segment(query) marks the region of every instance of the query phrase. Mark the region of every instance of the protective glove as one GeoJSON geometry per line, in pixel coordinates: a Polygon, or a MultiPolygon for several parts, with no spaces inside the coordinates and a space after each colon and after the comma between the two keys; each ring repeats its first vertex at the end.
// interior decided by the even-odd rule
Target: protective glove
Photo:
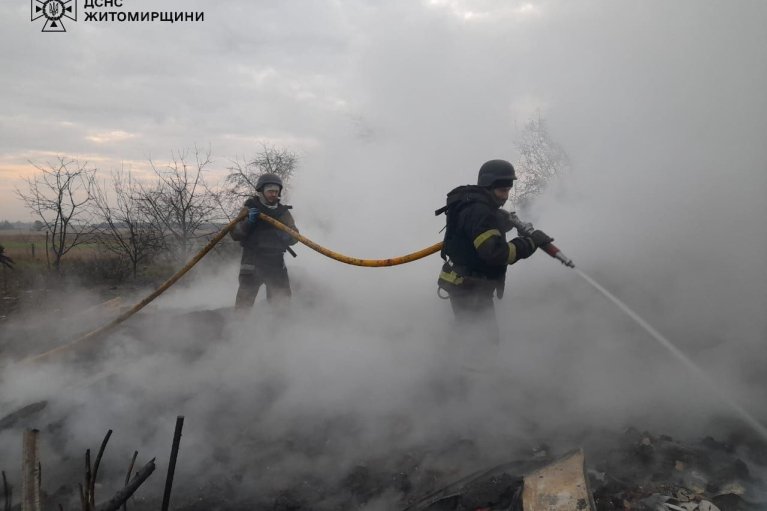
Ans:
{"type": "Polygon", "coordinates": [[[526,222],[519,222],[519,224],[517,228],[518,235],[523,236],[528,236],[534,231],[534,227],[532,223],[526,222]]]}
{"type": "Polygon", "coordinates": [[[260,213],[259,209],[255,207],[252,207],[248,209],[248,222],[251,224],[255,224],[260,214],[260,213]]]}
{"type": "Polygon", "coordinates": [[[548,244],[554,241],[554,239],[550,237],[540,230],[534,230],[529,237],[535,245],[536,247],[540,247],[548,244]]]}

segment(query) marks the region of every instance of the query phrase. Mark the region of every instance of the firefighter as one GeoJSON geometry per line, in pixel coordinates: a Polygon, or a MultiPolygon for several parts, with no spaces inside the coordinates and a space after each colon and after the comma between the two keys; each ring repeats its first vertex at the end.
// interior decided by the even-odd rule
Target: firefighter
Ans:
{"type": "Polygon", "coordinates": [[[442,256],[445,261],[438,279],[438,292],[442,298],[446,292],[456,320],[459,326],[469,325],[469,329],[462,329],[464,335],[479,333],[493,344],[499,344],[499,334],[494,311],[493,294],[502,299],[508,266],[533,254],[537,248],[554,240],[538,229],[529,236],[519,236],[507,242],[506,233],[513,228],[507,212],[500,208],[508,199],[513,182],[516,178],[513,166],[507,161],[498,159],[488,161],[481,166],[478,175],[477,185],[459,186],[448,193],[446,205],[435,213],[446,213],[446,226],[442,256]]]}
{"type": "Polygon", "coordinates": [[[274,174],[267,173],[260,176],[256,184],[256,195],[248,199],[240,213],[247,211],[248,216],[237,224],[231,231],[232,238],[240,243],[243,248],[239,276],[239,285],[235,302],[235,310],[247,310],[251,308],[262,284],[266,286],[267,299],[269,303],[280,307],[287,303],[291,295],[290,284],[287,269],[284,262],[284,252],[297,241],[286,233],[259,219],[260,215],[269,215],[297,232],[294,220],[290,212],[291,206],[280,203],[283,186],[282,178],[274,174]]]}
{"type": "Polygon", "coordinates": [[[13,260],[8,256],[5,253],[5,249],[3,245],[0,245],[0,264],[1,264],[5,267],[12,269],[14,269],[13,265],[15,264],[13,260]]]}

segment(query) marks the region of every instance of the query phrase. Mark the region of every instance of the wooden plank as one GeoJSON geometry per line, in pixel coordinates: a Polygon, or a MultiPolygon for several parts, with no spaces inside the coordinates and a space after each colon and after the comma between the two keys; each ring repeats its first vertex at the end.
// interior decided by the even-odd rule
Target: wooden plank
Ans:
{"type": "Polygon", "coordinates": [[[535,471],[524,477],[524,482],[522,498],[524,511],[595,511],[595,507],[584,471],[584,454],[580,448],[567,454],[558,460],[535,471]]]}

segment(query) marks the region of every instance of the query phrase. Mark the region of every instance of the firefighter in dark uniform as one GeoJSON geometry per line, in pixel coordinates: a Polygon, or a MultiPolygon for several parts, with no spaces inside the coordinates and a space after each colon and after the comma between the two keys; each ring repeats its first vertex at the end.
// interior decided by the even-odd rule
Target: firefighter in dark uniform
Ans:
{"type": "Polygon", "coordinates": [[[234,227],[231,232],[232,238],[240,243],[243,248],[239,276],[239,286],[236,297],[235,310],[246,310],[252,307],[261,285],[265,285],[268,303],[280,306],[286,304],[291,295],[290,283],[284,260],[284,254],[288,247],[296,243],[294,238],[264,221],[259,221],[259,215],[269,215],[292,229],[298,231],[290,211],[292,207],[279,203],[283,186],[282,178],[274,174],[263,174],[258,179],[256,185],[256,195],[246,201],[240,213],[248,212],[248,216],[234,227]]]}
{"type": "Polygon", "coordinates": [[[494,311],[493,294],[502,299],[508,266],[533,254],[537,248],[554,240],[541,231],[535,230],[530,237],[517,237],[507,242],[506,233],[513,228],[507,212],[500,207],[507,201],[513,182],[516,178],[513,166],[506,160],[489,160],[479,169],[477,185],[460,186],[448,193],[446,206],[437,210],[436,214],[446,213],[447,221],[442,256],[445,261],[438,280],[438,291],[443,298],[443,291],[448,295],[454,315],[459,325],[469,325],[466,333],[476,332],[494,344],[499,344],[499,334],[494,311]]]}

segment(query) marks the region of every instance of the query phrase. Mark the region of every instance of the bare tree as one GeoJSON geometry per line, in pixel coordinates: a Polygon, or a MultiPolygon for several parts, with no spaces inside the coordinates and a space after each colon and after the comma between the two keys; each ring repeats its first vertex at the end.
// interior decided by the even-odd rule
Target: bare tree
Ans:
{"type": "Polygon", "coordinates": [[[61,269],[61,258],[74,247],[92,241],[93,226],[87,217],[87,206],[92,200],[92,192],[96,169],[88,169],[87,164],[59,156],[55,164],[48,163],[47,168],[29,162],[41,172],[27,179],[27,190],[23,191],[17,188],[16,193],[30,210],[38,217],[50,234],[50,249],[55,257],[53,263],[57,274],[61,269]]]}
{"type": "Polygon", "coordinates": [[[261,150],[252,159],[242,161],[234,160],[232,166],[227,169],[229,172],[219,190],[214,194],[219,207],[225,218],[231,219],[231,215],[237,212],[246,199],[256,194],[256,183],[259,176],[268,173],[276,174],[282,178],[286,190],[298,164],[298,156],[294,153],[285,148],[262,144],[261,150]]]}
{"type": "Polygon", "coordinates": [[[568,170],[570,166],[569,157],[563,148],[553,140],[548,131],[545,120],[538,116],[538,118],[530,120],[525,124],[515,145],[520,154],[520,159],[516,166],[517,180],[512,191],[512,199],[517,205],[522,206],[543,191],[550,181],[568,170]]]}
{"type": "Polygon", "coordinates": [[[157,179],[155,186],[150,188],[142,186],[140,194],[141,206],[148,219],[163,231],[168,247],[180,257],[185,259],[189,254],[196,239],[209,233],[200,233],[202,227],[210,221],[217,206],[205,184],[204,173],[211,164],[211,153],[210,148],[202,154],[196,146],[191,157],[187,151],[177,151],[172,153],[171,161],[166,165],[159,167],[150,159],[150,165],[157,179]]]}
{"type": "Polygon", "coordinates": [[[133,279],[137,276],[138,266],[152,257],[163,245],[162,230],[148,217],[146,208],[142,207],[140,186],[133,178],[132,171],[121,169],[112,173],[109,185],[100,184],[97,180],[94,184],[94,208],[100,222],[98,226],[98,240],[101,245],[111,252],[127,258],[130,263],[133,279]]]}

